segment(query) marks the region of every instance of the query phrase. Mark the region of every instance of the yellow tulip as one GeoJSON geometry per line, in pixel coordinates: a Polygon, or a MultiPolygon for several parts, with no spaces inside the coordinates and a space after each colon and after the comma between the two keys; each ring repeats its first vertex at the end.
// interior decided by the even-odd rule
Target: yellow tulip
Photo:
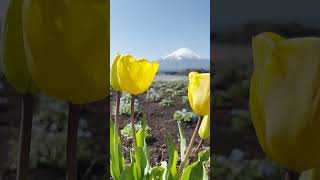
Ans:
{"type": "Polygon", "coordinates": [[[33,83],[29,72],[27,67],[26,56],[24,47],[22,27],[22,14],[23,0],[11,0],[9,3],[2,27],[2,32],[1,36],[2,44],[2,65],[5,77],[11,85],[21,93],[25,93],[36,92],[35,84],[33,83]]]}
{"type": "Polygon", "coordinates": [[[202,121],[198,132],[200,137],[203,139],[208,139],[206,138],[210,137],[210,114],[205,116],[204,116],[202,121]]]}
{"type": "Polygon", "coordinates": [[[25,41],[29,50],[28,57],[28,67],[35,83],[40,89],[50,96],[66,100],[75,104],[80,104],[87,103],[102,99],[108,95],[109,91],[109,52],[110,47],[109,43],[110,37],[110,1],[104,0],[53,0],[25,0],[25,4],[23,12],[23,25],[25,41]]]}
{"type": "Polygon", "coordinates": [[[210,75],[211,74],[207,73],[200,74],[196,72],[193,72],[189,73],[189,80],[188,93],[188,97],[190,105],[194,112],[202,116],[208,115],[210,112],[210,75]]]}
{"type": "Polygon", "coordinates": [[[280,164],[289,169],[300,172],[317,166],[320,161],[320,145],[319,141],[320,117],[319,104],[320,93],[319,89],[320,85],[320,38],[302,38],[286,39],[276,34],[270,33],[263,33],[253,38],[253,50],[254,70],[251,81],[250,94],[250,109],[253,122],[258,139],[265,153],[280,164]]]}
{"type": "Polygon", "coordinates": [[[113,88],[114,89],[118,91],[120,90],[118,79],[117,70],[117,64],[121,56],[120,54],[117,54],[112,64],[111,75],[111,85],[113,88]]]}
{"type": "Polygon", "coordinates": [[[118,60],[117,65],[117,70],[118,80],[119,86],[121,90],[135,95],[143,93],[149,88],[155,76],[159,66],[159,62],[153,62],[153,63],[145,59],[135,59],[133,56],[129,55],[121,55],[118,60]]]}

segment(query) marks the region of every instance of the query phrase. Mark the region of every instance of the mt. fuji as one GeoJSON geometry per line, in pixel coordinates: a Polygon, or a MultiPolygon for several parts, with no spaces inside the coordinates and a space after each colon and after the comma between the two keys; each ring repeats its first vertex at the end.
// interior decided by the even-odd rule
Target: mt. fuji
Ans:
{"type": "Polygon", "coordinates": [[[199,69],[210,70],[210,61],[211,60],[202,58],[196,53],[192,50],[188,48],[180,48],[165,56],[159,60],[158,59],[159,64],[160,62],[159,71],[164,72],[177,72],[182,71],[188,69],[199,69]]]}
{"type": "Polygon", "coordinates": [[[167,60],[165,59],[174,60],[191,59],[200,59],[200,56],[190,49],[188,48],[181,48],[169,54],[163,58],[161,59],[167,60]]]}

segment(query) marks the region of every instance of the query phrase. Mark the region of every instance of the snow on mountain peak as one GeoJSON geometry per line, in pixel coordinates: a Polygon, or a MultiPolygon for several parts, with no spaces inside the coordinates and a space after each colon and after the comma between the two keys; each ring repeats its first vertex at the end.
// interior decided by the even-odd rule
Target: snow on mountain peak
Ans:
{"type": "Polygon", "coordinates": [[[162,59],[166,60],[167,59],[174,60],[191,59],[200,59],[200,56],[190,49],[188,48],[180,48],[164,57],[162,59]]]}

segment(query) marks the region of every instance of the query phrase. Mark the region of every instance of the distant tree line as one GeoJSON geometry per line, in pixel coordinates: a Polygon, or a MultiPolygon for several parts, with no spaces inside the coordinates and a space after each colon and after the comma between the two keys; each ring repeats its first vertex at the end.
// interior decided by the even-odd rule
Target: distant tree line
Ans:
{"type": "Polygon", "coordinates": [[[269,23],[250,23],[244,24],[236,28],[226,30],[222,32],[214,32],[216,31],[211,32],[211,42],[229,43],[238,44],[250,44],[251,42],[252,36],[254,36],[262,32],[266,32],[268,31],[277,33],[287,38],[299,37],[304,36],[316,36],[320,37],[320,29],[309,27],[296,23],[292,22],[294,23],[281,24],[269,23]]]}

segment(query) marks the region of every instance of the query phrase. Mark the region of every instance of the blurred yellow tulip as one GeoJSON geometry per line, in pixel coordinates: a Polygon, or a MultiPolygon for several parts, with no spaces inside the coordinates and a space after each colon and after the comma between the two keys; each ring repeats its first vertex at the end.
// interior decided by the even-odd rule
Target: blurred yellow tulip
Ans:
{"type": "Polygon", "coordinates": [[[111,84],[112,88],[118,91],[120,91],[119,83],[118,81],[117,68],[117,64],[121,56],[120,54],[117,54],[113,62],[111,72],[111,84]]]}
{"type": "Polygon", "coordinates": [[[210,75],[211,74],[207,73],[200,74],[196,72],[193,72],[189,73],[189,80],[188,93],[188,97],[190,105],[194,112],[202,116],[208,115],[210,112],[210,75]]]}
{"type": "Polygon", "coordinates": [[[203,139],[206,139],[210,137],[210,114],[205,116],[204,116],[202,121],[198,132],[200,137],[203,139]]]}
{"type": "Polygon", "coordinates": [[[28,66],[35,84],[42,90],[50,96],[66,100],[75,104],[82,104],[100,100],[107,96],[109,92],[109,77],[110,73],[109,69],[110,37],[110,1],[104,0],[25,0],[23,14],[23,25],[25,42],[28,48],[28,66]]]}
{"type": "Polygon", "coordinates": [[[149,88],[155,76],[159,66],[159,62],[153,62],[153,63],[145,59],[135,59],[133,56],[129,55],[122,55],[118,58],[117,67],[117,73],[119,86],[121,90],[135,95],[143,93],[149,88]]]}
{"type": "Polygon", "coordinates": [[[320,161],[320,143],[318,143],[320,136],[319,132],[320,126],[320,53],[320,38],[309,37],[303,38],[286,39],[274,33],[263,33],[253,38],[253,50],[254,70],[251,81],[250,92],[250,108],[252,119],[258,139],[265,153],[280,164],[288,169],[300,172],[317,166],[320,161]]]}
{"type": "Polygon", "coordinates": [[[22,14],[23,0],[11,0],[7,9],[6,13],[2,27],[1,41],[2,61],[2,67],[6,78],[11,85],[21,93],[32,93],[36,92],[36,88],[32,80],[27,67],[26,56],[24,47],[22,27],[22,14]]]}

